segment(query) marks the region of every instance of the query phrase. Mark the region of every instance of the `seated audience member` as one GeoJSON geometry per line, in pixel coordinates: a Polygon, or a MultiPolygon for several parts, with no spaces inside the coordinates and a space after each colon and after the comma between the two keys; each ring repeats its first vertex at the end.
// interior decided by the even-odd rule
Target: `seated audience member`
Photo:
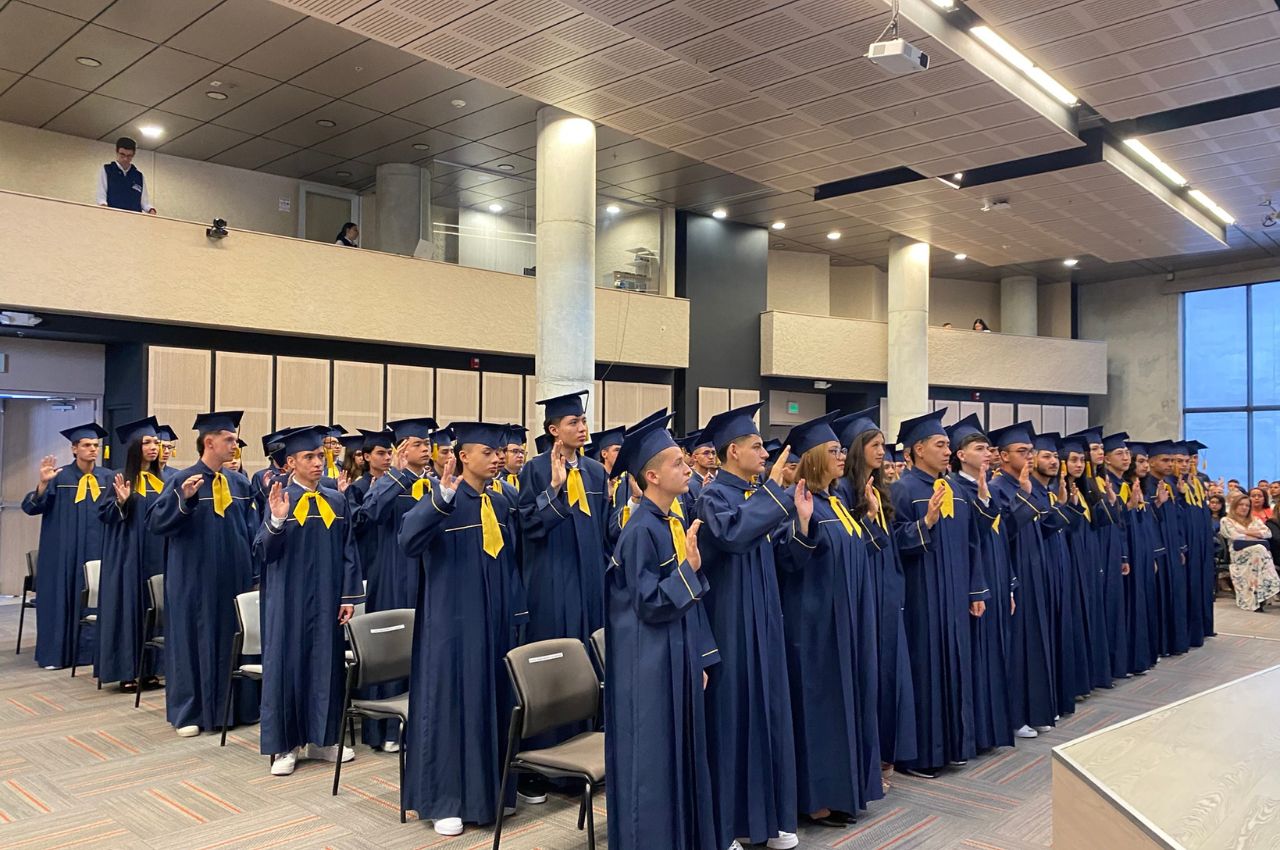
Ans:
{"type": "Polygon", "coordinates": [[[355,223],[351,222],[347,222],[342,227],[335,240],[335,244],[351,247],[358,247],[359,229],[355,223]]]}
{"type": "Polygon", "coordinates": [[[1207,505],[1208,505],[1214,533],[1218,533],[1221,519],[1225,516],[1225,500],[1223,496],[1216,494],[1212,494],[1207,497],[1207,505]]]}
{"type": "Polygon", "coordinates": [[[983,318],[976,318],[973,323],[973,330],[983,332],[991,332],[989,327],[983,318]]]}
{"type": "Polygon", "coordinates": [[[1272,518],[1273,512],[1267,500],[1266,490],[1261,487],[1255,487],[1250,490],[1248,496],[1251,506],[1251,512],[1253,516],[1263,522],[1272,518]]]}
{"type": "Polygon", "coordinates": [[[1231,551],[1230,573],[1238,607],[1244,610],[1261,612],[1268,601],[1280,591],[1280,580],[1268,545],[1273,533],[1256,514],[1251,514],[1249,498],[1241,495],[1233,497],[1228,515],[1222,519],[1220,532],[1228,541],[1231,551]]]}
{"type": "Polygon", "coordinates": [[[136,141],[127,137],[120,137],[116,143],[116,158],[113,162],[107,163],[100,169],[96,197],[97,204],[115,209],[155,214],[156,210],[150,203],[149,195],[142,172],[132,164],[136,151],[136,141]]]}
{"type": "Polygon", "coordinates": [[[1228,497],[1234,493],[1245,493],[1239,480],[1233,478],[1228,480],[1226,487],[1228,497]]]}
{"type": "Polygon", "coordinates": [[[1269,507],[1274,511],[1280,504],[1280,481],[1269,482],[1267,489],[1267,502],[1269,507]]]}

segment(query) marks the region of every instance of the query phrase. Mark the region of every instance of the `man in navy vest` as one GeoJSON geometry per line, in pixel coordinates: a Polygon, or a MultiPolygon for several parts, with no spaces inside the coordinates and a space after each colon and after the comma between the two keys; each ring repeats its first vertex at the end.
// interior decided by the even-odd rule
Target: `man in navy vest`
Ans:
{"type": "Polygon", "coordinates": [[[120,137],[116,143],[116,161],[105,164],[99,173],[97,204],[117,209],[155,214],[156,210],[151,205],[143,174],[132,163],[136,150],[136,141],[127,137],[120,137]]]}

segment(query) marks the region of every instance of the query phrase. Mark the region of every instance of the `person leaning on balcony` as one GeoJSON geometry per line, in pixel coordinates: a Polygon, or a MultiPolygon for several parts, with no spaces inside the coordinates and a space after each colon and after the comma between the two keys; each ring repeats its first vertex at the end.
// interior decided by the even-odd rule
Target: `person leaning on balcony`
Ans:
{"type": "Polygon", "coordinates": [[[151,205],[144,176],[132,163],[137,149],[135,140],[122,136],[116,142],[116,157],[114,161],[104,164],[99,173],[96,201],[98,205],[123,210],[156,214],[156,209],[151,205]]]}

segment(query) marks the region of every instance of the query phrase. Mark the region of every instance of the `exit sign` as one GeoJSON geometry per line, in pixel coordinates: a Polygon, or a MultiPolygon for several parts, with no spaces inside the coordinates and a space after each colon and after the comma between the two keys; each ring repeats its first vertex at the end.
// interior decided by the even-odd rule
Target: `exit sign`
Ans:
{"type": "Polygon", "coordinates": [[[793,402],[789,401],[787,404],[787,413],[794,415],[800,413],[800,406],[797,402],[793,402]]]}

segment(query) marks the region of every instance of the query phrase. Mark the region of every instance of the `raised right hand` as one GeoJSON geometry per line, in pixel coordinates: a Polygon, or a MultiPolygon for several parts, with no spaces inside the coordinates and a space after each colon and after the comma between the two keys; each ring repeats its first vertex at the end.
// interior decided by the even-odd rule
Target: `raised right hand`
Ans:
{"type": "Polygon", "coordinates": [[[394,469],[401,470],[407,468],[407,461],[405,455],[405,449],[409,438],[406,438],[397,445],[393,447],[391,464],[394,469]]]}
{"type": "Polygon", "coordinates": [[[182,482],[181,489],[184,498],[189,499],[195,495],[199,489],[203,481],[203,476],[200,474],[196,474],[189,477],[182,482]]]}
{"type": "Polygon", "coordinates": [[[769,479],[780,487],[783,487],[783,477],[785,473],[786,460],[790,454],[790,446],[788,445],[783,447],[777,461],[771,470],[769,479]]]}
{"type": "Polygon", "coordinates": [[[129,499],[131,492],[131,483],[126,481],[121,473],[117,473],[114,477],[112,484],[116,495],[117,504],[123,505],[129,499]]]}
{"type": "Polygon", "coordinates": [[[702,523],[700,519],[695,519],[686,533],[686,561],[692,569],[696,572],[700,570],[701,562],[701,557],[697,542],[697,535],[702,523]]]}
{"type": "Polygon", "coordinates": [[[41,462],[39,476],[39,484],[47,484],[53,480],[60,470],[56,463],[55,457],[51,455],[44,457],[41,462]]]}
{"type": "Polygon", "coordinates": [[[1031,465],[1029,460],[1023,466],[1018,476],[1019,487],[1025,493],[1029,494],[1032,492],[1031,479],[1031,465]]]}
{"type": "Polygon", "coordinates": [[[945,490],[939,489],[934,491],[928,502],[928,506],[926,515],[924,519],[927,526],[930,528],[934,527],[941,517],[941,507],[945,494],[945,490]]]}
{"type": "Polygon", "coordinates": [[[562,455],[563,447],[561,441],[557,440],[553,446],[550,459],[551,465],[551,478],[550,482],[552,490],[557,491],[562,487],[567,479],[567,465],[562,455]]]}

